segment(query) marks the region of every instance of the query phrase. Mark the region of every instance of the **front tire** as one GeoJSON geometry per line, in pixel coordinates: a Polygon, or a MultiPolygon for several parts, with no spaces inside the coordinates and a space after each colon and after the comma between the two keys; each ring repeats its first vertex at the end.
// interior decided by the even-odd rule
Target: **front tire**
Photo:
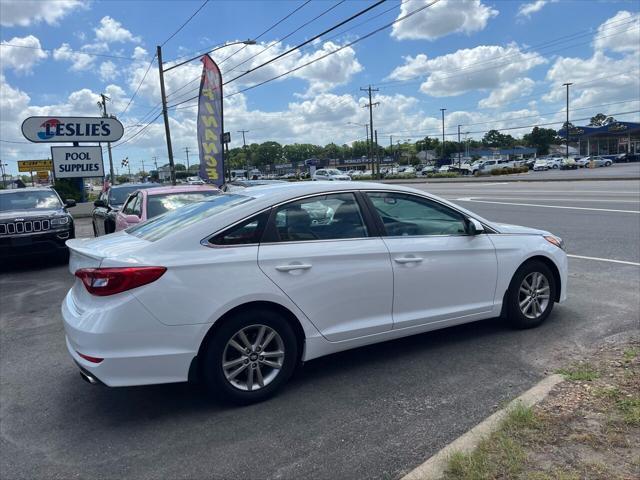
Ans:
{"type": "Polygon", "coordinates": [[[541,262],[533,260],[524,264],[516,271],[513,277],[506,296],[506,303],[507,320],[514,328],[523,329],[536,327],[543,323],[552,311],[557,287],[552,273],[548,266],[541,262]]]}
{"type": "Polygon", "coordinates": [[[209,340],[204,353],[202,363],[202,376],[207,389],[214,397],[230,403],[244,405],[262,401],[274,395],[287,381],[293,373],[298,362],[298,345],[293,329],[286,319],[277,313],[269,310],[251,309],[239,313],[228,319],[209,340]]]}

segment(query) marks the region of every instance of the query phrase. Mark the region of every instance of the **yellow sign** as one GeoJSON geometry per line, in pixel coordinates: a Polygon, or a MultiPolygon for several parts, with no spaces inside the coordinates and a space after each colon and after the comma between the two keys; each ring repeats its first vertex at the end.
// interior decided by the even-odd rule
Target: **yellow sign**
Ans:
{"type": "Polygon", "coordinates": [[[18,161],[18,171],[21,172],[44,171],[51,171],[53,167],[52,166],[52,161],[47,159],[48,160],[24,160],[18,161]]]}
{"type": "Polygon", "coordinates": [[[46,171],[39,171],[38,170],[37,175],[38,180],[48,180],[49,177],[49,173],[46,171]]]}

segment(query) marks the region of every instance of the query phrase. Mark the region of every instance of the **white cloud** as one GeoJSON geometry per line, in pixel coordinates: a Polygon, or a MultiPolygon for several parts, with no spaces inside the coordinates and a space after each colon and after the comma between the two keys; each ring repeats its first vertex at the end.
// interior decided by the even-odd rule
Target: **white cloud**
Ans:
{"type": "Polygon", "coordinates": [[[7,41],[2,41],[1,44],[8,44],[13,46],[0,47],[0,69],[11,68],[20,73],[30,73],[35,65],[44,59],[48,57],[48,53],[42,49],[39,39],[31,34],[25,37],[15,37],[7,41]]]}
{"type": "Polygon", "coordinates": [[[512,101],[523,96],[528,95],[532,92],[535,82],[529,78],[518,78],[513,81],[501,83],[496,89],[492,91],[488,97],[480,100],[478,104],[479,108],[499,108],[508,104],[512,101]]]}
{"type": "Polygon", "coordinates": [[[530,3],[525,3],[520,5],[517,15],[519,17],[525,17],[529,18],[533,14],[538,12],[542,10],[545,5],[556,2],[558,0],[537,0],[530,3]]]}
{"type": "Polygon", "coordinates": [[[609,19],[599,26],[595,39],[594,45],[596,50],[609,50],[615,52],[640,52],[640,13],[633,13],[626,11],[620,11],[613,17],[609,19]]]}
{"type": "MultiPolygon", "coordinates": [[[[329,91],[336,86],[347,83],[354,75],[362,71],[362,67],[356,58],[355,52],[353,48],[347,47],[294,73],[294,76],[310,81],[310,87],[304,96],[311,96],[317,93],[329,91]]],[[[331,42],[325,42],[320,49],[310,54],[304,55],[298,60],[297,64],[302,65],[338,49],[340,46],[331,42]]]]}
{"type": "Polygon", "coordinates": [[[147,59],[148,55],[147,51],[143,48],[139,46],[136,46],[133,53],[132,58],[136,60],[142,60],[147,59]]]}
{"type": "Polygon", "coordinates": [[[62,18],[68,14],[74,9],[87,7],[79,0],[59,0],[53,1],[31,0],[3,0],[0,3],[0,25],[7,27],[16,26],[26,26],[39,23],[43,21],[50,25],[54,25],[62,18]]]}
{"type": "Polygon", "coordinates": [[[420,54],[415,57],[405,57],[405,65],[395,68],[388,78],[395,80],[406,80],[426,75],[426,81],[421,85],[420,90],[427,95],[438,97],[459,95],[469,91],[476,90],[494,89],[505,83],[520,77],[524,73],[537,66],[546,63],[545,59],[535,52],[522,52],[517,44],[512,44],[506,47],[481,45],[471,49],[462,49],[450,54],[430,59],[425,54],[420,54]]]}
{"type": "Polygon", "coordinates": [[[59,61],[68,61],[72,62],[71,70],[76,71],[82,71],[87,70],[93,67],[94,57],[85,53],[73,50],[68,43],[63,43],[60,47],[54,50],[53,55],[54,60],[59,61]]]}
{"type": "Polygon", "coordinates": [[[99,71],[99,75],[101,80],[106,81],[114,80],[118,75],[118,70],[116,64],[110,60],[103,62],[100,66],[99,71]]]}
{"type": "MultiPolygon", "coordinates": [[[[394,24],[391,35],[399,40],[410,39],[422,39],[433,40],[449,34],[459,32],[468,34],[483,30],[490,19],[498,15],[498,11],[485,5],[479,0],[442,0],[437,3],[406,19],[394,24]]],[[[398,17],[402,17],[433,0],[421,0],[402,3],[398,17]]]]}
{"type": "Polygon", "coordinates": [[[130,31],[123,27],[121,23],[109,16],[105,16],[100,21],[100,26],[94,29],[96,34],[96,39],[108,43],[117,43],[132,42],[137,43],[141,41],[140,37],[134,36],[130,31]]]}

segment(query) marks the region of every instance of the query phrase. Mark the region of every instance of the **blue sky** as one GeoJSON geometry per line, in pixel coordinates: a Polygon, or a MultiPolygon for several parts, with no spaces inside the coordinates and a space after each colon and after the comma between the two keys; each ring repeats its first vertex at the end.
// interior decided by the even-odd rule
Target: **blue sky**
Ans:
{"type": "MultiPolygon", "coordinates": [[[[447,108],[446,133],[453,133],[459,124],[475,138],[490,128],[524,127],[507,131],[517,136],[531,130],[530,125],[558,122],[564,118],[564,82],[575,82],[571,95],[573,118],[587,117],[599,111],[611,113],[640,110],[640,22],[638,1],[601,1],[535,0],[528,1],[442,0],[381,32],[279,80],[228,98],[225,102],[225,124],[237,147],[240,129],[249,129],[248,142],[274,140],[284,143],[343,143],[364,138],[364,129],[351,124],[368,122],[362,87],[371,84],[379,88],[374,121],[380,137],[415,138],[440,135],[440,108],[447,108]]],[[[26,1],[0,0],[1,43],[0,158],[15,172],[15,160],[48,157],[48,146],[24,143],[18,127],[27,115],[97,115],[97,94],[105,92],[113,98],[109,108],[127,126],[123,144],[114,149],[114,159],[129,157],[136,164],[157,155],[160,164],[167,160],[161,117],[133,138],[158,112],[159,92],[156,62],[142,81],[157,44],[164,42],[204,1],[26,1]],[[137,88],[137,95],[123,111],[137,88]]],[[[212,46],[255,37],[297,9],[295,13],[221,65],[225,80],[278,54],[369,6],[374,1],[211,1],[162,48],[165,62],[204,51],[212,46]],[[281,42],[278,41],[332,6],[330,11],[281,42]],[[231,72],[234,66],[260,53],[231,72]]],[[[427,4],[426,0],[389,1],[310,45],[226,86],[229,94],[279,74],[340,47],[427,4]]],[[[170,111],[174,148],[179,159],[185,146],[196,150],[193,100],[170,111]]],[[[170,106],[196,94],[200,65],[195,61],[166,75],[170,106]]],[[[240,48],[232,45],[213,54],[218,63],[240,48]]],[[[619,116],[625,120],[639,120],[638,112],[619,116]]]]}

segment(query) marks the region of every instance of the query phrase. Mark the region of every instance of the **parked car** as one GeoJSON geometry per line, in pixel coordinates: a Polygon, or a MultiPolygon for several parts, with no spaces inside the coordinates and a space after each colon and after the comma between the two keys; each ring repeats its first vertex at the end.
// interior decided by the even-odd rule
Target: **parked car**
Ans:
{"type": "Polygon", "coordinates": [[[9,257],[27,256],[48,253],[67,255],[65,241],[75,237],[75,231],[73,218],[66,209],[76,206],[76,202],[72,199],[62,201],[58,194],[54,189],[47,187],[0,190],[0,258],[5,259],[9,257]]]}
{"type": "Polygon", "coordinates": [[[559,169],[561,166],[563,161],[563,157],[551,157],[546,160],[547,165],[549,169],[559,169]]]}
{"type": "Polygon", "coordinates": [[[589,167],[589,163],[591,158],[590,156],[585,156],[587,157],[582,157],[576,160],[576,165],[577,163],[578,168],[584,168],[589,167]]]}
{"type": "Polygon", "coordinates": [[[593,162],[594,167],[608,167],[610,166],[614,163],[611,159],[600,156],[595,156],[591,157],[590,162],[593,162]]]}
{"type": "Polygon", "coordinates": [[[68,352],[88,382],[117,386],[178,382],[199,378],[210,392],[222,399],[243,404],[267,399],[286,383],[299,362],[357,347],[468,322],[503,316],[517,329],[539,326],[551,313],[554,303],[565,300],[568,265],[562,240],[546,231],[491,222],[446,200],[412,188],[375,183],[303,182],[259,186],[247,191],[209,197],[105,238],[69,240],[70,269],[77,279],[61,305],[68,352]],[[324,221],[314,223],[310,211],[325,212],[324,221]]]}
{"type": "Polygon", "coordinates": [[[425,175],[431,173],[435,173],[436,171],[436,167],[432,165],[428,165],[430,166],[425,166],[425,167],[421,169],[420,173],[421,175],[425,175]]]}
{"type": "Polygon", "coordinates": [[[110,186],[107,190],[102,192],[98,198],[94,203],[94,208],[92,212],[92,225],[95,237],[115,232],[116,226],[116,217],[117,213],[127,199],[130,193],[137,190],[161,186],[156,183],[127,183],[118,185],[110,186]]]}
{"type": "Polygon", "coordinates": [[[283,180],[234,180],[224,184],[220,189],[224,192],[231,192],[240,191],[250,187],[275,184],[289,183],[283,180]]]}
{"type": "Polygon", "coordinates": [[[547,159],[541,158],[539,159],[538,159],[534,162],[532,170],[535,171],[545,171],[549,169],[550,168],[547,162],[547,159]]]}
{"type": "Polygon", "coordinates": [[[319,169],[315,171],[312,177],[312,180],[317,181],[323,180],[332,181],[350,181],[351,177],[337,169],[319,169]]]}
{"type": "Polygon", "coordinates": [[[116,213],[116,231],[123,230],[138,223],[191,203],[204,200],[212,195],[216,195],[222,192],[215,186],[202,184],[200,185],[165,186],[139,190],[130,194],[122,209],[116,213]]]}
{"type": "Polygon", "coordinates": [[[186,183],[190,185],[205,185],[205,183],[200,177],[196,176],[191,176],[186,178],[186,183]]]}
{"type": "Polygon", "coordinates": [[[560,169],[565,170],[573,170],[578,168],[578,164],[573,158],[569,157],[565,158],[563,158],[560,168],[560,169]]]}

